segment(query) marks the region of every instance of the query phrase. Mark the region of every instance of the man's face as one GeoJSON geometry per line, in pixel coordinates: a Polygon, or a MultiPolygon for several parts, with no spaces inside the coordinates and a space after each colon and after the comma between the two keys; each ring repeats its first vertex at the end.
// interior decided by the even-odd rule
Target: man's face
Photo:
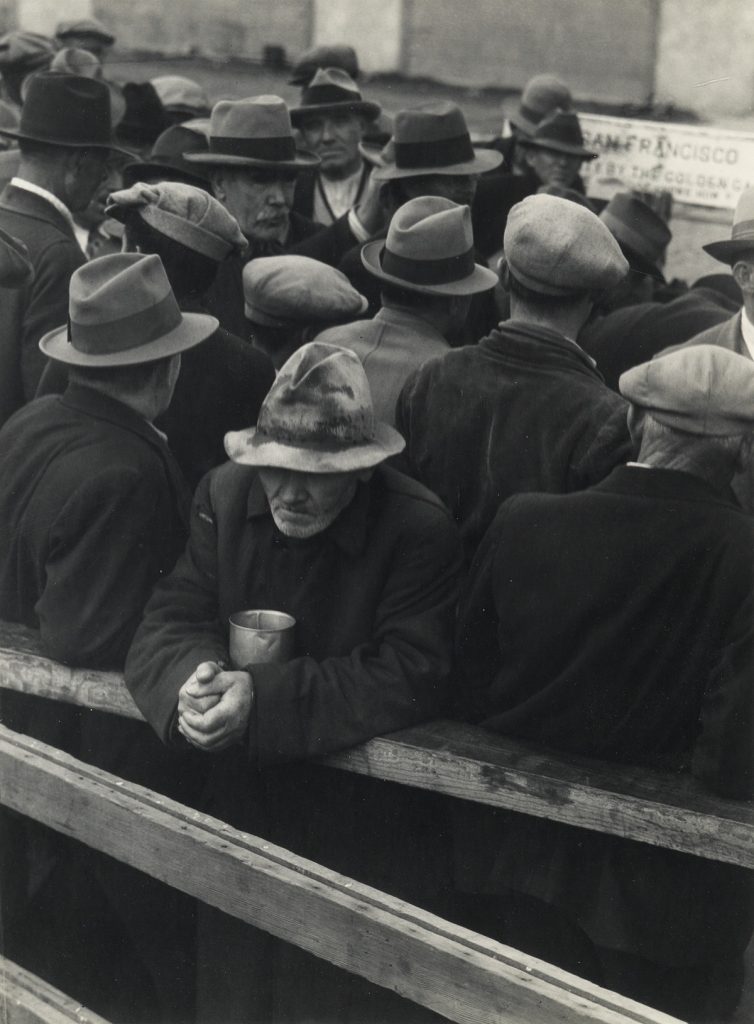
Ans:
{"type": "Polygon", "coordinates": [[[404,192],[409,199],[421,196],[428,196],[445,198],[460,205],[467,205],[471,206],[474,200],[478,178],[474,175],[452,175],[430,174],[403,179],[401,183],[404,192]]]}
{"type": "Polygon", "coordinates": [[[223,168],[214,178],[215,194],[237,220],[243,234],[249,239],[284,242],[289,231],[289,212],[293,202],[296,173],[291,170],[279,168],[223,168]]]}
{"type": "Polygon", "coordinates": [[[349,111],[342,111],[314,117],[310,117],[303,121],[300,127],[301,134],[306,147],[321,158],[320,170],[327,176],[347,175],[354,172],[361,165],[361,157],[357,148],[363,134],[364,122],[362,117],[349,111]]]}
{"type": "Polygon", "coordinates": [[[259,468],[259,477],[267,498],[274,521],[281,533],[294,539],[306,539],[324,531],[350,503],[354,496],[360,475],[354,472],[334,473],[308,473],[276,468],[259,468]]]}
{"type": "Polygon", "coordinates": [[[79,149],[72,152],[68,157],[66,180],[66,204],[72,213],[78,213],[85,210],[107,177],[109,154],[107,150],[95,149],[79,149]]]}
{"type": "Polygon", "coordinates": [[[579,157],[556,151],[536,148],[526,150],[526,163],[532,168],[543,185],[557,184],[566,187],[571,187],[576,180],[583,160],[579,157]]]}

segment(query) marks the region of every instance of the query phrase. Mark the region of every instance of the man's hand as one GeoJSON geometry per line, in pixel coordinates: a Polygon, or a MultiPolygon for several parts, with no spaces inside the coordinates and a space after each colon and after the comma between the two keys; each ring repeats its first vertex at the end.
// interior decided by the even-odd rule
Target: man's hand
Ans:
{"type": "Polygon", "coordinates": [[[364,228],[371,237],[384,229],[386,219],[385,210],[380,201],[380,191],[382,183],[375,180],[373,176],[374,168],[370,173],[361,201],[356,209],[356,215],[364,228]]]}
{"type": "Polygon", "coordinates": [[[180,690],[178,704],[178,729],[191,744],[204,751],[218,751],[242,740],[247,727],[253,699],[252,681],[249,673],[241,671],[225,671],[213,662],[201,664],[180,690]]]}

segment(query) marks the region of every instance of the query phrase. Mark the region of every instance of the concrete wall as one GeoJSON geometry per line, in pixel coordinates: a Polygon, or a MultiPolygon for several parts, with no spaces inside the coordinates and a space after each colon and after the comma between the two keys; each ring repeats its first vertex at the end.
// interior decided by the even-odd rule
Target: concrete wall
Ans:
{"type": "Polygon", "coordinates": [[[556,72],[570,83],[576,95],[585,98],[641,102],[652,92],[657,0],[533,0],[407,0],[404,31],[405,69],[410,75],[421,75],[463,84],[519,87],[533,74],[544,71],[556,72]]]}
{"type": "Polygon", "coordinates": [[[403,0],[382,0],[378,3],[369,3],[364,0],[314,0],[313,31],[313,45],[340,43],[354,46],[359,56],[360,68],[369,73],[395,71],[401,63],[403,0]]]}
{"type": "Polygon", "coordinates": [[[16,7],[16,14],[17,24],[23,28],[45,34],[52,35],[59,21],[85,17],[91,14],[92,6],[92,0],[29,0],[17,0],[16,7]]]}
{"type": "Polygon", "coordinates": [[[658,99],[693,109],[706,116],[750,114],[754,112],[754,4],[749,0],[663,0],[659,25],[656,82],[658,99]]]}

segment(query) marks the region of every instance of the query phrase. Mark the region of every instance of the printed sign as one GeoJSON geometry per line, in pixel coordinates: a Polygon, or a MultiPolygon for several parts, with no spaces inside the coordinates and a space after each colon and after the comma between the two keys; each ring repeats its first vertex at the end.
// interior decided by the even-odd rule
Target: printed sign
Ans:
{"type": "Polygon", "coordinates": [[[742,191],[754,185],[754,134],[711,127],[700,127],[586,114],[579,114],[587,148],[600,153],[598,159],[581,165],[588,194],[597,198],[610,198],[615,191],[615,179],[620,180],[627,188],[650,192],[670,191],[677,202],[733,210],[742,191]]]}

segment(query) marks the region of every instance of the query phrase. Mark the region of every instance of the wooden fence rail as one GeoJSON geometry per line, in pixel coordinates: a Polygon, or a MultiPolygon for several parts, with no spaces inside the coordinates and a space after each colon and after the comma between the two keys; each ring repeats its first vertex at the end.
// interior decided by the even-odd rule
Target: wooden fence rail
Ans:
{"type": "Polygon", "coordinates": [[[244,921],[463,1024],[504,1021],[508,1024],[575,1024],[578,1020],[603,1024],[672,1024],[673,1018],[604,990],[536,959],[448,922],[150,791],[92,767],[52,747],[0,726],[0,803],[83,842],[244,921]]]}
{"type": "Polygon", "coordinates": [[[0,1021],[4,1024],[108,1024],[105,1020],[33,974],[0,955],[0,1021]]]}
{"type": "MultiPolygon", "coordinates": [[[[551,753],[456,722],[435,722],[373,740],[359,747],[327,758],[324,762],[341,769],[631,839],[754,869],[754,804],[725,800],[710,795],[692,778],[551,753]]],[[[0,623],[0,688],[6,688],[127,716],[141,718],[119,674],[69,669],[40,655],[36,633],[23,627],[0,623]]]]}

